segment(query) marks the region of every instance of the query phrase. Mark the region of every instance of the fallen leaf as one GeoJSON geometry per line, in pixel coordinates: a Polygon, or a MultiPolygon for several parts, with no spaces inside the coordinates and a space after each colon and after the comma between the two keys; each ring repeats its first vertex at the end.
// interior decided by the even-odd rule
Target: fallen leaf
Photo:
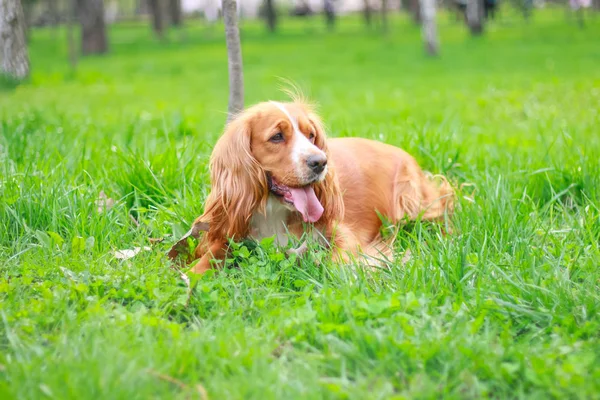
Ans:
{"type": "Polygon", "coordinates": [[[412,257],[412,253],[410,249],[406,249],[401,260],[401,264],[405,264],[409,261],[410,261],[412,257]]]}
{"type": "Polygon", "coordinates": [[[149,238],[149,242],[152,244],[162,243],[164,240],[164,238],[149,238]]]}
{"type": "Polygon", "coordinates": [[[111,198],[108,198],[108,197],[103,190],[99,193],[98,199],[96,200],[96,204],[98,213],[102,213],[110,209],[114,206],[115,202],[115,200],[111,198]]]}
{"type": "Polygon", "coordinates": [[[66,278],[71,279],[69,280],[75,281],[77,280],[77,276],[74,272],[67,268],[61,266],[58,268],[62,271],[66,278]]]}
{"type": "Polygon", "coordinates": [[[298,256],[301,256],[307,252],[308,248],[307,242],[305,241],[297,248],[292,248],[286,251],[287,254],[289,255],[294,254],[298,256]]]}
{"type": "Polygon", "coordinates": [[[196,238],[200,237],[200,232],[207,232],[209,229],[209,224],[205,222],[197,221],[192,225],[192,228],[181,238],[173,245],[167,254],[170,260],[175,260],[183,250],[187,250],[187,240],[190,236],[196,238]]]}
{"type": "Polygon", "coordinates": [[[114,256],[117,260],[118,259],[124,260],[129,259],[137,255],[140,251],[144,250],[145,251],[151,251],[151,247],[144,246],[143,248],[137,247],[133,248],[135,249],[130,249],[118,250],[114,252],[114,256]]]}
{"type": "Polygon", "coordinates": [[[53,394],[51,390],[47,385],[42,383],[42,384],[39,385],[40,390],[47,396],[49,397],[53,397],[53,394]]]}

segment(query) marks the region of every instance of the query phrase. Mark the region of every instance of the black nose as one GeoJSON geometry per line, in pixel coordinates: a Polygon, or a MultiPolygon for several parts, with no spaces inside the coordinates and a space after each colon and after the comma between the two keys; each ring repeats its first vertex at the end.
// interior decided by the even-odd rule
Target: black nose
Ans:
{"type": "Polygon", "coordinates": [[[327,159],[325,155],[320,154],[318,155],[312,155],[308,157],[306,161],[307,165],[315,174],[319,174],[324,170],[326,165],[327,165],[327,159]]]}

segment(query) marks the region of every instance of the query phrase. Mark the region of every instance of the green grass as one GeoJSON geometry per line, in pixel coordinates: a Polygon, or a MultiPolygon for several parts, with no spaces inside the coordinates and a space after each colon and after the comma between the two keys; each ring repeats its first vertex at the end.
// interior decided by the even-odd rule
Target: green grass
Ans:
{"type": "Polygon", "coordinates": [[[208,188],[206,159],[224,124],[227,96],[226,52],[221,30],[190,21],[183,36],[173,31],[168,42],[155,43],[147,26],[136,24],[113,26],[110,31],[111,55],[82,59],[76,71],[69,70],[64,31],[34,30],[31,36],[32,77],[28,83],[0,93],[0,398],[127,399],[202,397],[202,386],[211,399],[366,398],[599,398],[600,388],[600,131],[600,26],[595,15],[582,30],[561,11],[537,13],[529,25],[506,10],[482,38],[473,38],[447,14],[440,17],[441,58],[425,57],[418,29],[403,17],[394,17],[389,35],[365,31],[357,17],[342,19],[335,33],[326,33],[322,19],[283,22],[278,36],[267,35],[261,25],[245,22],[242,31],[247,103],[285,98],[279,90],[279,76],[297,82],[318,105],[331,136],[363,136],[398,145],[411,152],[428,171],[447,174],[461,189],[454,222],[457,233],[443,237],[437,227],[418,223],[399,234],[398,253],[409,247],[414,257],[405,265],[395,264],[387,271],[365,273],[331,265],[319,249],[298,265],[267,242],[254,250],[240,245],[234,257],[241,267],[194,279],[191,299],[179,274],[168,266],[164,253],[201,211],[208,188]],[[151,246],[130,260],[115,260],[114,250],[151,246]],[[102,190],[117,203],[100,214],[95,203],[102,190]],[[151,244],[149,238],[164,238],[163,243],[151,244]]]}

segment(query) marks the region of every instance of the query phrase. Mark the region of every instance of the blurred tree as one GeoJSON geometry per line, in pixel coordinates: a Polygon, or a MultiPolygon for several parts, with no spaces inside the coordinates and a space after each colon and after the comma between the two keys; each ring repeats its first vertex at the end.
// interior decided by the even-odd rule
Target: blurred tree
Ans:
{"type": "Polygon", "coordinates": [[[433,56],[437,56],[439,50],[439,46],[436,22],[436,8],[435,0],[420,0],[421,7],[422,31],[427,53],[433,56]]]}
{"type": "Polygon", "coordinates": [[[327,26],[329,30],[333,30],[335,23],[335,12],[334,7],[333,0],[324,0],[324,12],[326,19],[327,26]]]}
{"type": "Polygon", "coordinates": [[[237,15],[237,7],[236,0],[223,0],[222,4],[226,35],[226,41],[228,56],[229,88],[229,95],[228,116],[227,120],[229,121],[239,112],[243,110],[244,104],[243,69],[242,57],[237,15]]]}
{"type": "Polygon", "coordinates": [[[364,2],[363,15],[365,22],[365,24],[369,27],[371,26],[372,22],[372,11],[371,6],[369,0],[363,0],[364,2]]]}
{"type": "Polygon", "coordinates": [[[150,9],[152,16],[152,24],[153,30],[159,40],[164,39],[164,7],[163,0],[148,0],[148,5],[150,9]]]}
{"type": "Polygon", "coordinates": [[[483,33],[483,14],[484,16],[483,7],[483,0],[468,0],[466,9],[467,23],[472,34],[475,35],[479,35],[483,33]]]}
{"type": "Polygon", "coordinates": [[[409,0],[409,3],[410,13],[413,19],[413,20],[416,24],[420,24],[421,22],[421,5],[419,0],[409,0]]]}
{"type": "Polygon", "coordinates": [[[526,21],[530,19],[532,13],[533,7],[533,0],[525,0],[518,2],[520,3],[519,5],[526,21]]]}
{"type": "Polygon", "coordinates": [[[28,78],[30,70],[30,65],[25,34],[25,19],[22,6],[20,0],[0,0],[0,58],[1,72],[13,79],[20,80],[28,78]]]}
{"type": "Polygon", "coordinates": [[[182,13],[181,0],[169,0],[169,8],[170,24],[175,27],[180,27],[182,23],[182,13]]]}
{"type": "Polygon", "coordinates": [[[46,3],[46,20],[45,22],[52,26],[57,26],[60,20],[60,14],[58,8],[58,1],[56,0],[47,0],[46,3]]]}
{"type": "Polygon", "coordinates": [[[381,15],[382,29],[384,33],[386,33],[388,29],[388,20],[387,16],[388,10],[388,1],[386,0],[381,0],[381,15]]]}
{"type": "MultiPolygon", "coordinates": [[[[491,19],[492,21],[495,17],[496,9],[498,5],[496,0],[484,0],[483,4],[484,12],[484,19],[486,20],[491,19]]],[[[532,7],[533,5],[533,1],[531,0],[525,0],[525,3],[529,3],[532,7]]]]}
{"type": "Polygon", "coordinates": [[[24,22],[25,38],[27,42],[29,42],[30,36],[30,28],[32,25],[32,14],[38,0],[20,0],[23,13],[24,17],[24,22]]]}
{"type": "Polygon", "coordinates": [[[77,0],[67,0],[67,34],[69,61],[71,67],[73,71],[76,69],[78,55],[77,55],[75,35],[74,25],[77,19],[77,0]]]}
{"type": "Polygon", "coordinates": [[[274,32],[276,28],[276,18],[277,18],[274,4],[274,0],[265,0],[264,6],[264,11],[268,28],[270,32],[274,32]]]}
{"type": "Polygon", "coordinates": [[[101,54],[108,52],[108,43],[106,31],[106,27],[104,17],[104,5],[103,0],[76,0],[78,18],[81,26],[81,49],[83,55],[94,54],[101,54]]]}

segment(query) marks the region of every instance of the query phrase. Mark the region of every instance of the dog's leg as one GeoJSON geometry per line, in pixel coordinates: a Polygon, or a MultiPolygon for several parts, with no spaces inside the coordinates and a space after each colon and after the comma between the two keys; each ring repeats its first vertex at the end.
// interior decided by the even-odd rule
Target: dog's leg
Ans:
{"type": "Polygon", "coordinates": [[[202,274],[213,268],[211,260],[224,261],[226,257],[228,249],[227,240],[218,240],[208,244],[208,248],[204,251],[204,247],[201,243],[196,249],[196,257],[201,259],[192,267],[190,271],[198,274],[202,274]]]}

